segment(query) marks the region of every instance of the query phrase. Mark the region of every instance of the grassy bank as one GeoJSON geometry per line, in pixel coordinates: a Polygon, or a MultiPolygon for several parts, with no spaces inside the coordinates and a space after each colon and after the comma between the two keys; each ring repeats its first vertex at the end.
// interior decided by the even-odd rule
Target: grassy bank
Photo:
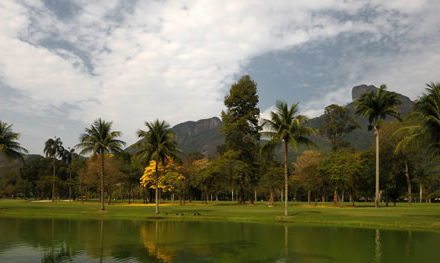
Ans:
{"type": "Polygon", "coordinates": [[[20,200],[0,200],[0,217],[47,218],[93,219],[105,219],[160,220],[198,220],[202,221],[209,220],[218,221],[277,223],[284,222],[295,224],[336,225],[341,226],[374,227],[400,229],[419,229],[440,231],[440,204],[414,204],[410,207],[406,204],[399,204],[395,207],[382,207],[377,209],[364,203],[354,207],[348,206],[334,207],[330,204],[312,206],[302,203],[291,203],[289,209],[289,217],[282,217],[282,205],[278,204],[274,207],[269,207],[264,203],[253,205],[240,205],[229,202],[214,202],[207,205],[195,202],[180,206],[176,204],[165,203],[161,205],[161,215],[157,218],[154,212],[154,205],[133,204],[129,205],[121,203],[108,206],[106,211],[100,212],[98,202],[71,202],[59,201],[55,203],[47,202],[36,202],[20,200]]]}

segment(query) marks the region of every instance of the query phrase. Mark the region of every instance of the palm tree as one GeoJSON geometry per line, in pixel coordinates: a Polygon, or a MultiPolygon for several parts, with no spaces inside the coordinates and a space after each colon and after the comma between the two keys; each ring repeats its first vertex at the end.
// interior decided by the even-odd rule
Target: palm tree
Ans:
{"type": "Polygon", "coordinates": [[[363,94],[359,99],[355,101],[356,114],[361,115],[368,118],[369,123],[368,130],[374,129],[376,141],[376,173],[375,196],[375,207],[379,207],[380,200],[379,191],[379,148],[380,126],[380,122],[388,116],[390,116],[400,120],[400,115],[397,108],[401,103],[398,98],[396,93],[392,92],[388,92],[386,89],[386,85],[381,85],[379,89],[375,92],[368,92],[363,94]]]}
{"type": "Polygon", "coordinates": [[[105,210],[104,201],[104,159],[106,153],[116,153],[122,151],[122,147],[126,144],[122,141],[117,138],[121,136],[121,131],[112,131],[112,122],[108,122],[99,118],[93,122],[90,128],[86,128],[84,133],[80,136],[80,143],[75,146],[81,150],[80,154],[92,154],[92,157],[100,156],[101,160],[101,171],[100,176],[101,192],[100,196],[101,206],[101,210],[105,210]]]}
{"type": "Polygon", "coordinates": [[[423,117],[423,133],[427,135],[423,136],[428,139],[424,141],[428,144],[428,150],[431,154],[436,155],[440,155],[440,83],[430,82],[432,83],[427,84],[427,93],[424,94],[416,104],[416,111],[420,113],[423,117]]]}
{"type": "Polygon", "coordinates": [[[24,160],[24,154],[29,153],[26,149],[22,147],[18,141],[20,134],[18,133],[13,132],[12,128],[12,124],[9,124],[5,122],[0,121],[0,152],[4,153],[8,158],[15,159],[19,159],[24,160]]]}
{"type": "Polygon", "coordinates": [[[287,209],[288,205],[288,154],[289,146],[292,146],[296,151],[301,144],[308,145],[314,145],[312,141],[307,137],[316,133],[315,130],[307,125],[308,120],[306,116],[300,115],[298,113],[298,104],[294,104],[290,107],[284,102],[277,102],[276,106],[276,110],[271,112],[271,119],[267,120],[263,119],[263,125],[267,130],[263,132],[263,135],[269,136],[273,140],[279,142],[283,142],[284,146],[284,168],[285,190],[285,198],[284,215],[287,216],[289,211],[287,209]]]}
{"type": "Polygon", "coordinates": [[[69,169],[69,201],[71,201],[72,185],[72,169],[71,165],[75,154],[74,151],[76,150],[69,148],[64,150],[62,154],[62,159],[69,169]]]}
{"type": "Polygon", "coordinates": [[[138,143],[138,150],[137,156],[145,160],[154,160],[156,164],[155,167],[155,194],[156,210],[156,214],[159,214],[159,194],[158,190],[159,174],[158,167],[159,163],[163,165],[170,159],[175,158],[178,152],[176,138],[175,133],[171,130],[169,125],[164,121],[155,120],[154,122],[146,122],[147,130],[138,130],[137,133],[138,137],[142,139],[138,143]]]}
{"type": "MultiPolygon", "coordinates": [[[[410,117],[411,124],[405,127],[399,129],[392,135],[403,135],[395,149],[395,153],[400,153],[409,150],[415,149],[431,155],[429,157],[434,158],[440,154],[440,83],[431,82],[427,84],[426,93],[416,102],[415,111],[410,117]]],[[[420,181],[420,199],[422,199],[423,184],[420,181]]],[[[420,169],[419,174],[423,175],[425,169],[420,169]]]]}
{"type": "Polygon", "coordinates": [[[55,186],[56,166],[56,161],[58,157],[62,157],[64,150],[61,139],[56,137],[55,138],[51,139],[53,138],[48,139],[45,143],[44,152],[46,156],[47,157],[52,158],[53,169],[52,184],[52,202],[56,201],[55,200],[55,186]]]}

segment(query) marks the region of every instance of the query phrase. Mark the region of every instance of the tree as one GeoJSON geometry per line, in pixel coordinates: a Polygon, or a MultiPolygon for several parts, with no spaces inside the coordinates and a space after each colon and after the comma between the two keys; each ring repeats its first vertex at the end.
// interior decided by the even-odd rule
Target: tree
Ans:
{"type": "Polygon", "coordinates": [[[148,166],[145,168],[143,176],[140,179],[140,184],[144,187],[148,187],[154,189],[158,188],[165,192],[169,192],[173,195],[177,191],[181,191],[183,187],[183,183],[186,178],[181,172],[181,166],[177,164],[172,160],[168,160],[164,167],[160,162],[158,165],[158,172],[162,174],[159,178],[158,184],[156,184],[156,160],[151,160],[148,166]]]}
{"type": "Polygon", "coordinates": [[[311,201],[311,194],[313,190],[317,191],[322,184],[322,177],[319,173],[319,166],[322,160],[322,156],[319,152],[311,151],[305,151],[298,157],[294,165],[295,167],[294,180],[304,187],[307,192],[308,205],[311,201]]]}
{"type": "Polygon", "coordinates": [[[397,106],[401,104],[398,98],[396,93],[392,92],[388,92],[385,85],[381,85],[379,89],[375,92],[368,92],[363,94],[359,99],[355,101],[356,114],[364,116],[368,118],[369,123],[368,130],[374,129],[376,140],[376,174],[375,197],[375,206],[379,207],[380,200],[379,191],[379,148],[380,126],[381,120],[383,120],[388,116],[390,116],[400,120],[400,115],[398,111],[397,106]]]}
{"type": "Polygon", "coordinates": [[[345,147],[349,145],[349,143],[343,140],[344,136],[352,131],[358,127],[358,125],[351,115],[347,108],[334,104],[325,107],[324,119],[324,123],[321,128],[320,132],[329,139],[332,146],[332,150],[336,151],[341,148],[345,147]]]}
{"type": "Polygon", "coordinates": [[[393,162],[400,164],[401,170],[404,174],[406,179],[407,189],[407,199],[409,204],[413,203],[412,202],[412,174],[415,169],[416,164],[419,165],[423,163],[423,158],[425,158],[426,151],[419,147],[399,147],[402,141],[406,139],[408,134],[406,132],[402,132],[404,128],[410,126],[417,125],[418,121],[411,116],[409,118],[405,118],[402,122],[386,122],[383,126],[382,130],[382,134],[386,141],[380,147],[381,151],[388,155],[387,157],[393,156],[393,162]]]}
{"type": "Polygon", "coordinates": [[[440,83],[430,82],[427,86],[426,93],[417,101],[413,118],[418,119],[418,123],[411,125],[409,125],[396,131],[396,133],[405,133],[405,137],[401,140],[396,149],[398,151],[403,150],[408,147],[414,147],[421,148],[425,146],[430,154],[434,156],[440,156],[440,83]]]}
{"type": "Polygon", "coordinates": [[[20,159],[23,160],[24,153],[25,154],[29,152],[26,149],[22,147],[18,141],[20,134],[18,133],[13,132],[12,128],[12,124],[9,124],[5,122],[0,121],[0,152],[4,153],[8,158],[16,159],[20,159]]]}
{"type": "Polygon", "coordinates": [[[223,124],[221,131],[225,137],[225,151],[233,151],[236,155],[235,160],[248,164],[248,169],[242,170],[237,174],[238,192],[239,202],[243,203],[247,197],[253,203],[252,193],[258,182],[258,154],[260,139],[260,133],[261,128],[259,124],[259,117],[260,111],[258,107],[259,98],[257,94],[257,84],[246,74],[236,83],[231,86],[229,93],[224,99],[224,103],[227,109],[221,113],[223,124]]]}
{"type": "Polygon", "coordinates": [[[93,122],[90,128],[86,128],[84,133],[80,136],[80,143],[75,146],[81,150],[80,154],[92,154],[92,157],[101,156],[101,169],[100,173],[101,193],[100,197],[101,205],[101,210],[105,210],[104,201],[104,177],[105,173],[104,166],[104,162],[105,158],[103,158],[104,154],[109,153],[116,153],[122,151],[122,147],[126,144],[123,141],[118,139],[121,135],[121,131],[113,131],[112,126],[113,122],[108,122],[99,118],[93,122]]]}
{"type": "Polygon", "coordinates": [[[46,156],[52,159],[53,172],[52,177],[52,202],[56,201],[55,200],[55,186],[56,166],[56,162],[57,158],[61,158],[64,151],[64,149],[62,145],[62,142],[60,138],[55,137],[54,139],[50,138],[45,143],[44,152],[46,156]]]}
{"type": "Polygon", "coordinates": [[[122,166],[122,162],[112,154],[105,154],[103,155],[96,155],[88,159],[87,164],[86,176],[87,176],[85,183],[89,185],[95,185],[99,184],[101,171],[102,158],[106,159],[105,160],[104,164],[105,176],[104,188],[107,195],[108,200],[108,204],[110,204],[112,199],[112,195],[115,190],[120,186],[124,179],[124,175],[121,170],[122,166]]]}
{"type": "Polygon", "coordinates": [[[355,179],[357,175],[361,172],[362,167],[362,163],[361,154],[347,150],[341,150],[336,152],[333,152],[326,157],[319,165],[318,170],[322,173],[327,175],[329,179],[333,184],[334,188],[334,193],[333,197],[335,206],[339,203],[339,197],[338,192],[340,189],[343,193],[345,189],[350,190],[350,199],[352,199],[353,190],[355,186],[355,179]]]}
{"type": "Polygon", "coordinates": [[[284,173],[280,163],[276,160],[275,151],[277,144],[272,141],[270,141],[260,146],[260,170],[261,174],[260,185],[261,188],[269,190],[269,201],[268,203],[269,207],[274,206],[275,197],[275,193],[276,189],[282,189],[282,183],[283,185],[282,178],[280,174],[284,173]]]}
{"type": "Polygon", "coordinates": [[[287,216],[288,212],[287,208],[288,204],[288,152],[289,146],[292,146],[296,151],[301,144],[308,145],[314,145],[308,136],[313,135],[316,131],[312,128],[307,126],[308,119],[303,115],[298,115],[298,104],[294,104],[290,107],[284,102],[279,101],[276,105],[276,110],[271,112],[271,119],[269,120],[263,119],[263,125],[266,129],[263,134],[270,137],[273,140],[277,142],[282,142],[284,147],[284,168],[285,190],[285,200],[284,215],[287,216]]]}
{"type": "Polygon", "coordinates": [[[69,172],[69,201],[71,201],[72,189],[72,167],[71,167],[74,156],[74,149],[69,148],[64,150],[62,154],[62,159],[64,163],[68,166],[69,172]]]}
{"type": "Polygon", "coordinates": [[[140,140],[137,144],[138,150],[139,148],[137,155],[141,158],[148,161],[153,160],[155,161],[155,176],[156,174],[155,183],[155,189],[156,214],[160,214],[159,207],[159,164],[165,165],[168,159],[177,159],[178,150],[175,133],[171,130],[168,124],[164,121],[157,120],[153,122],[146,122],[145,124],[148,130],[138,130],[137,134],[140,140]]]}

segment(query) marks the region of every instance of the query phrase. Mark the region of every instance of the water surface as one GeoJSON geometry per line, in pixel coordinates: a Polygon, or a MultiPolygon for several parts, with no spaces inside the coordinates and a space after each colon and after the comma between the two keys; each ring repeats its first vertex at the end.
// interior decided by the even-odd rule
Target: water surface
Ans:
{"type": "Polygon", "coordinates": [[[209,222],[180,222],[158,221],[152,222],[121,220],[81,220],[0,218],[0,262],[440,262],[440,234],[433,232],[384,230],[337,227],[326,227],[245,223],[209,222]]]}

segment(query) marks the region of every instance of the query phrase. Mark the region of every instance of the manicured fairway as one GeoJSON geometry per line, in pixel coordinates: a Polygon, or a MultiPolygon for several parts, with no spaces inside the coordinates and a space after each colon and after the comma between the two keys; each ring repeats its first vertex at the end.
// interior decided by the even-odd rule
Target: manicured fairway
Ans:
{"type": "Polygon", "coordinates": [[[348,206],[334,207],[329,203],[324,205],[310,206],[304,203],[291,203],[289,209],[289,217],[282,217],[282,207],[280,203],[273,207],[268,207],[265,202],[252,205],[241,205],[229,202],[213,202],[208,205],[194,202],[181,206],[176,203],[161,203],[161,213],[158,218],[154,212],[154,205],[150,204],[146,205],[138,203],[133,204],[119,203],[107,206],[107,211],[100,212],[98,202],[74,202],[58,201],[54,204],[49,202],[36,202],[21,200],[0,200],[0,217],[29,218],[54,218],[77,219],[100,219],[167,220],[214,221],[249,222],[275,223],[286,222],[296,224],[327,225],[367,227],[375,227],[399,229],[419,229],[440,231],[440,204],[414,204],[410,207],[406,204],[399,204],[395,207],[382,207],[378,209],[363,203],[355,207],[348,206]]]}

